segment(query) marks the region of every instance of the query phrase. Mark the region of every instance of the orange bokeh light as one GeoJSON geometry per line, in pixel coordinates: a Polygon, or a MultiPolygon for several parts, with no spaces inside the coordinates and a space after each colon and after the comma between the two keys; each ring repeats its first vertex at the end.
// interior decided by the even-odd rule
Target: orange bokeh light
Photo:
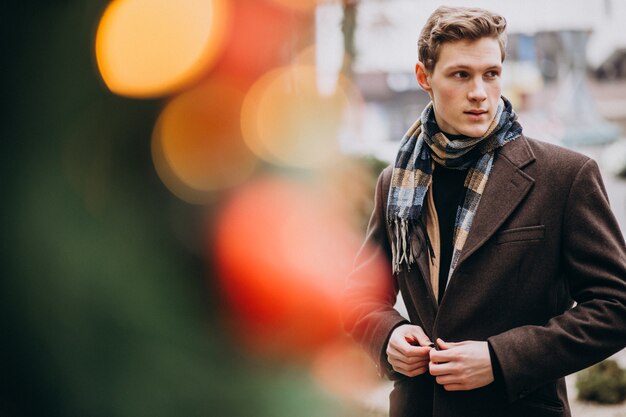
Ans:
{"type": "Polygon", "coordinates": [[[246,143],[254,153],[263,159],[274,164],[305,168],[315,168],[330,165],[338,156],[338,133],[342,119],[349,103],[348,97],[350,86],[347,80],[341,76],[336,91],[327,97],[319,93],[317,86],[317,75],[315,67],[304,65],[295,65],[276,69],[264,75],[252,86],[247,95],[242,108],[242,130],[246,143]]]}
{"type": "Polygon", "coordinates": [[[350,271],[360,240],[342,220],[328,199],[301,183],[284,179],[259,179],[241,189],[225,206],[216,220],[215,243],[219,282],[230,310],[226,316],[234,322],[233,331],[251,352],[282,356],[308,355],[317,348],[342,334],[340,322],[339,303],[345,277],[350,271]]]}
{"type": "Polygon", "coordinates": [[[227,46],[214,70],[215,73],[227,76],[247,88],[259,77],[266,72],[278,66],[285,65],[292,61],[294,50],[312,41],[314,23],[310,15],[294,13],[290,10],[269,1],[261,0],[237,0],[232,3],[232,27],[225,42],[227,46]]]}
{"type": "Polygon", "coordinates": [[[312,13],[315,9],[319,2],[318,0],[269,0],[269,1],[286,8],[297,12],[304,13],[312,13]]]}
{"type": "Polygon", "coordinates": [[[323,347],[316,354],[311,364],[311,373],[318,386],[335,395],[354,400],[360,400],[380,384],[380,378],[371,359],[364,350],[350,340],[342,339],[323,347]]]}
{"type": "Polygon", "coordinates": [[[154,131],[152,149],[155,166],[162,180],[174,194],[187,201],[193,202],[202,201],[203,193],[233,186],[248,178],[255,166],[257,160],[244,144],[241,135],[239,121],[243,93],[229,84],[228,80],[213,78],[178,96],[168,103],[159,117],[154,131]]]}
{"type": "Polygon", "coordinates": [[[106,9],[99,24],[96,37],[96,57],[99,70],[105,83],[112,92],[120,95],[132,97],[157,97],[176,91],[196,80],[213,65],[223,48],[230,20],[229,5],[228,0],[182,0],[174,2],[167,0],[114,0],[106,9]]]}

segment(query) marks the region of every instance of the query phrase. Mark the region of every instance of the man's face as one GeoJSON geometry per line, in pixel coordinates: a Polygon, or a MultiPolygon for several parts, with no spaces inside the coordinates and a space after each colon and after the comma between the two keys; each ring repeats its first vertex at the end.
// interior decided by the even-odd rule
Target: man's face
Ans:
{"type": "Polygon", "coordinates": [[[475,41],[461,41],[443,44],[440,49],[439,58],[432,72],[428,72],[420,62],[416,68],[418,81],[421,87],[430,94],[434,106],[436,120],[441,130],[449,134],[473,137],[480,137],[484,135],[495,116],[501,93],[501,51],[497,39],[485,37],[475,41]]]}

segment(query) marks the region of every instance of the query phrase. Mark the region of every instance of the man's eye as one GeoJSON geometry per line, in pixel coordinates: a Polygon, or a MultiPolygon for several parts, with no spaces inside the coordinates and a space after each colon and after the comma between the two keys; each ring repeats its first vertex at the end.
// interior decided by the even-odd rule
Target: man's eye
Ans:
{"type": "Polygon", "coordinates": [[[488,78],[495,78],[499,76],[499,72],[497,71],[490,71],[485,74],[485,76],[488,78]]]}
{"type": "Polygon", "coordinates": [[[453,77],[458,78],[467,78],[468,74],[467,73],[463,71],[461,71],[453,73],[453,77]]]}

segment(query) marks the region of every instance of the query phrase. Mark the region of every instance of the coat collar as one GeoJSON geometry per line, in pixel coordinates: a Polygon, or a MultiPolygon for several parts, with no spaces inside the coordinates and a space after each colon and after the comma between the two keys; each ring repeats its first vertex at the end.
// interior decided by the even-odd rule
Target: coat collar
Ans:
{"type": "Polygon", "coordinates": [[[526,137],[522,134],[518,139],[511,142],[503,147],[498,155],[506,158],[514,165],[521,169],[527,165],[535,161],[535,155],[526,137]]]}

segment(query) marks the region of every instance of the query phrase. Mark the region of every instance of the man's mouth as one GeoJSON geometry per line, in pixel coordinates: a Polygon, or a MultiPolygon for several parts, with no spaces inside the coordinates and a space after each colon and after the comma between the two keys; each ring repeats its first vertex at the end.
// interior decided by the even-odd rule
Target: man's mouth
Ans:
{"type": "Polygon", "coordinates": [[[472,110],[464,112],[467,114],[474,115],[479,115],[486,114],[487,112],[487,110],[484,110],[480,109],[478,110],[472,110]]]}

